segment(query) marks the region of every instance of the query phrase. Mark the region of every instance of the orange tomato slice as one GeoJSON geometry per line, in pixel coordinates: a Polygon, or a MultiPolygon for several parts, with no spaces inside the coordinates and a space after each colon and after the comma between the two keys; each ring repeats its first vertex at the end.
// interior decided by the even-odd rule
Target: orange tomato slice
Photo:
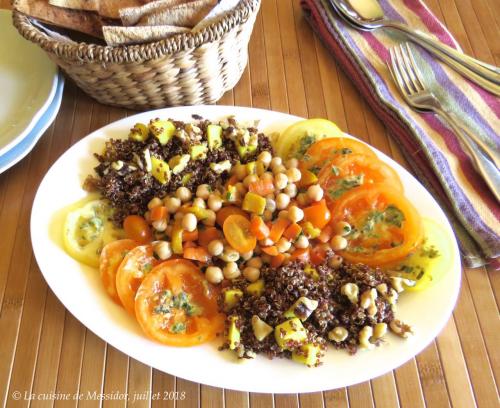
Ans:
{"type": "Polygon", "coordinates": [[[142,217],[138,215],[130,215],[125,218],[123,223],[123,227],[125,231],[127,237],[141,244],[145,244],[152,241],[152,233],[150,228],[146,220],[142,217]]]}
{"type": "Polygon", "coordinates": [[[104,246],[100,256],[100,265],[99,265],[101,280],[107,293],[117,304],[122,305],[116,289],[116,277],[117,271],[121,263],[129,251],[136,247],[138,245],[135,241],[128,239],[123,239],[121,240],[113,241],[104,246]]]}
{"type": "Polygon", "coordinates": [[[334,203],[332,210],[334,221],[346,221],[352,226],[353,232],[347,236],[348,244],[347,248],[338,253],[350,262],[360,262],[372,266],[383,266],[391,264],[404,258],[415,250],[422,240],[424,231],[421,218],[414,206],[398,191],[381,185],[371,185],[352,190],[344,195],[334,203]]]}
{"type": "Polygon", "coordinates": [[[318,176],[321,187],[325,190],[327,200],[330,202],[339,198],[348,191],[363,185],[370,185],[378,183],[384,183],[389,186],[398,191],[403,192],[403,186],[399,177],[395,170],[390,166],[376,158],[362,154],[350,154],[336,157],[323,167],[318,176]]]}
{"type": "Polygon", "coordinates": [[[183,347],[194,346],[212,340],[224,327],[224,316],[218,312],[217,300],[218,290],[207,282],[204,276],[194,264],[185,260],[179,259],[164,262],[155,267],[146,277],[138,289],[135,304],[135,313],[140,326],[149,337],[161,343],[173,346],[183,347]]]}
{"type": "Polygon", "coordinates": [[[230,215],[237,214],[242,216],[248,219],[248,215],[245,211],[238,207],[234,206],[228,206],[222,208],[217,212],[216,217],[216,221],[218,225],[222,227],[223,226],[225,221],[230,215]]]}
{"type": "Polygon", "coordinates": [[[331,138],[323,139],[310,146],[301,162],[301,167],[309,170],[316,169],[318,170],[322,168],[324,164],[336,157],[345,156],[352,154],[363,154],[369,157],[378,158],[372,149],[362,142],[355,139],[342,137],[331,138]]]}
{"type": "Polygon", "coordinates": [[[238,214],[234,214],[227,217],[223,225],[223,229],[224,235],[229,244],[236,250],[241,253],[252,251],[255,247],[257,242],[256,237],[252,234],[250,221],[244,216],[238,214]]]}
{"type": "Polygon", "coordinates": [[[158,260],[153,256],[153,250],[151,245],[142,245],[134,248],[126,255],[119,267],[116,276],[116,287],[119,299],[126,310],[133,315],[135,314],[135,297],[137,290],[145,276],[158,264],[158,260]]]}

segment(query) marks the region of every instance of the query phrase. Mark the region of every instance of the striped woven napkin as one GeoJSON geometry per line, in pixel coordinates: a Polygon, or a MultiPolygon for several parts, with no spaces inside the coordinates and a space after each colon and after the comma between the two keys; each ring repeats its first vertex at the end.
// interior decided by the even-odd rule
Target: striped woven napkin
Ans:
{"type": "MultiPolygon", "coordinates": [[[[500,253],[500,206],[472,165],[453,132],[430,113],[417,113],[407,106],[398,92],[387,67],[389,59],[389,48],[406,40],[395,31],[382,29],[370,32],[363,32],[350,28],[336,15],[327,0],[300,0],[306,17],[313,28],[386,126],[400,146],[418,178],[439,202],[453,226],[459,242],[464,262],[470,267],[477,267],[489,263],[498,265],[500,253]]],[[[438,61],[423,49],[414,45],[417,63],[422,70],[428,85],[434,84],[433,90],[448,108],[458,116],[463,123],[492,145],[500,147],[500,99],[471,83],[438,61]]],[[[414,28],[434,34],[443,43],[459,49],[459,45],[448,31],[420,0],[380,0],[381,5],[388,18],[405,22],[414,28]]]]}

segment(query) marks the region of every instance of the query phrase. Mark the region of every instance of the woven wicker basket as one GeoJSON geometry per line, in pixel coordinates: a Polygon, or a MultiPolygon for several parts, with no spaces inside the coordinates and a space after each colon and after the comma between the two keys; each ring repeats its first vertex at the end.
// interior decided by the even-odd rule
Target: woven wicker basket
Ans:
{"type": "Polygon", "coordinates": [[[37,44],[46,51],[52,60],[87,93],[101,103],[140,110],[181,105],[209,104],[214,103],[228,90],[233,88],[240,78],[248,60],[248,44],[261,0],[241,0],[237,7],[218,21],[195,33],[180,34],[168,39],[141,45],[114,47],[94,45],[85,43],[69,44],[50,37],[33,25],[29,17],[18,12],[13,12],[13,23],[21,34],[27,39],[37,44]]]}

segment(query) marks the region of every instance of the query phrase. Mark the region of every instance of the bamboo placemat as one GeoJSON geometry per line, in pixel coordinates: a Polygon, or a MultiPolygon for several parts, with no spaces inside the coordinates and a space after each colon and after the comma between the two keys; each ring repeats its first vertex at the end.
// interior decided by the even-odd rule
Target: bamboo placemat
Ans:
{"type": "MultiPolygon", "coordinates": [[[[463,270],[463,283],[455,313],[439,337],[414,359],[390,373],[358,385],[321,393],[280,395],[249,394],[200,385],[156,371],[128,357],[102,341],[70,315],[48,288],[32,255],[29,232],[29,217],[35,192],[46,170],[66,149],[93,130],[130,114],[125,110],[103,106],[90,99],[71,83],[67,83],[60,112],[55,122],[28,157],[0,177],[0,404],[7,406],[57,407],[76,406],[127,406],[125,401],[98,401],[97,395],[127,394],[132,396],[166,395],[166,399],[129,401],[128,406],[141,407],[311,408],[356,407],[499,407],[498,384],[500,372],[500,329],[498,307],[500,292],[500,274],[485,269],[463,270]],[[75,394],[97,398],[57,400],[65,395],[75,394]],[[184,399],[169,400],[174,391],[184,399]]],[[[286,112],[305,117],[326,117],[338,123],[340,127],[365,140],[407,167],[396,143],[387,137],[383,126],[361,99],[356,90],[313,34],[302,16],[298,0],[264,0],[250,44],[250,63],[237,87],[223,97],[219,104],[250,106],[286,112]]],[[[450,29],[467,53],[492,64],[500,65],[500,10],[497,0],[427,0],[427,4],[450,29]]],[[[8,0],[0,0],[0,6],[8,6],[8,0]]]]}

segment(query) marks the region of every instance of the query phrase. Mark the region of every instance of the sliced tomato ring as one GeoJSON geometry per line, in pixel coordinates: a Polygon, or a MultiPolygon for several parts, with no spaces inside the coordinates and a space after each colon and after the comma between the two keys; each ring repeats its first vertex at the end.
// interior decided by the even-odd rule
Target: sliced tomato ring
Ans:
{"type": "Polygon", "coordinates": [[[119,299],[126,310],[133,315],[135,314],[135,298],[137,290],[145,276],[160,262],[153,256],[153,250],[151,245],[142,245],[134,248],[126,255],[119,267],[116,276],[116,287],[119,299]]]}
{"type": "Polygon", "coordinates": [[[338,252],[349,262],[358,262],[373,266],[381,266],[388,265],[403,259],[415,250],[422,240],[423,236],[423,228],[421,218],[414,206],[398,191],[382,185],[372,185],[361,187],[348,192],[335,202],[332,208],[333,221],[346,221],[351,225],[352,231],[347,237],[348,245],[346,249],[338,252]]]}
{"type": "Polygon", "coordinates": [[[301,168],[313,170],[317,173],[322,166],[336,157],[349,155],[352,154],[363,154],[366,156],[375,158],[377,157],[373,150],[364,143],[355,139],[344,137],[334,137],[320,140],[309,147],[301,162],[301,168]]]}
{"type": "Polygon", "coordinates": [[[219,226],[222,227],[225,221],[230,215],[237,214],[242,216],[246,218],[248,218],[248,214],[243,210],[239,207],[233,206],[228,206],[221,208],[216,214],[216,221],[219,226]]]}
{"type": "Polygon", "coordinates": [[[384,183],[389,186],[398,191],[403,192],[403,186],[397,172],[390,166],[376,158],[362,154],[350,154],[348,155],[338,156],[333,159],[323,167],[318,176],[320,185],[326,193],[326,197],[328,201],[337,200],[348,191],[363,185],[370,185],[378,183],[384,183]]]}
{"type": "Polygon", "coordinates": [[[123,239],[121,240],[113,241],[104,246],[100,256],[100,265],[99,265],[101,280],[107,293],[117,304],[122,305],[116,289],[116,275],[121,263],[129,251],[136,247],[138,245],[135,241],[128,239],[123,239]]]}
{"type": "Polygon", "coordinates": [[[223,225],[223,229],[224,235],[229,244],[236,250],[241,253],[252,251],[255,247],[257,242],[255,235],[252,234],[250,221],[244,216],[238,214],[234,214],[227,217],[223,225]]]}
{"type": "Polygon", "coordinates": [[[208,283],[199,269],[193,263],[181,259],[165,261],[156,267],[146,276],[138,290],[135,303],[135,311],[138,322],[145,333],[151,338],[161,343],[173,346],[185,347],[197,345],[213,339],[224,327],[224,316],[218,312],[217,299],[218,293],[217,289],[208,283]]]}

